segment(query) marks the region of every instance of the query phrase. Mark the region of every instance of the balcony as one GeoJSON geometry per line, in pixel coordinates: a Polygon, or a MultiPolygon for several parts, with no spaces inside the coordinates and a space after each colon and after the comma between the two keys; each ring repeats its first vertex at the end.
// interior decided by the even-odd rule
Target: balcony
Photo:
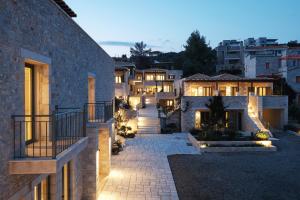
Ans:
{"type": "Polygon", "coordinates": [[[113,101],[101,101],[94,103],[86,103],[84,108],[85,112],[85,118],[86,118],[88,123],[105,123],[112,119],[113,117],[113,101]]]}
{"type": "MultiPolygon", "coordinates": [[[[209,101],[210,98],[212,98],[212,96],[183,96],[182,99],[182,105],[184,105],[185,106],[188,101],[188,108],[191,108],[196,110],[199,109],[204,109],[204,110],[208,109],[206,106],[206,105],[209,101]]],[[[247,108],[248,98],[247,96],[222,96],[224,104],[227,108],[228,109],[235,109],[242,110],[246,108],[247,108]]],[[[184,108],[183,108],[184,110],[186,109],[184,108]]]]}
{"type": "Polygon", "coordinates": [[[157,100],[162,99],[173,99],[177,96],[175,96],[175,92],[157,92],[155,95],[155,96],[157,100]]]}
{"type": "Polygon", "coordinates": [[[56,173],[57,169],[85,148],[87,144],[87,139],[85,136],[85,122],[83,110],[77,108],[73,109],[65,108],[60,109],[56,108],[51,115],[13,115],[12,118],[13,138],[14,152],[14,160],[9,161],[10,174],[33,174],[56,173]]]}

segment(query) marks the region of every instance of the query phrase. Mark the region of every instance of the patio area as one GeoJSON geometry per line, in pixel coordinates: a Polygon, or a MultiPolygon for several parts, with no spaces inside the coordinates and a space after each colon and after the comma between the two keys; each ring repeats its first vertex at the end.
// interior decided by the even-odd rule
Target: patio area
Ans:
{"type": "Polygon", "coordinates": [[[133,199],[140,200],[176,200],[178,197],[174,182],[167,158],[168,155],[179,154],[198,154],[198,150],[188,144],[189,142],[186,134],[182,133],[167,135],[155,134],[137,135],[136,138],[127,140],[125,149],[118,155],[112,157],[112,169],[107,182],[104,187],[100,197],[101,200],[129,200],[133,199]]]}

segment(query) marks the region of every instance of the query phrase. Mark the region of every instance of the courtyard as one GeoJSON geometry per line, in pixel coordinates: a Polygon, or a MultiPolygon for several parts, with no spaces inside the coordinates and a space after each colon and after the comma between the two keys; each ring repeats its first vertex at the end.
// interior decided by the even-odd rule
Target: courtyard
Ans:
{"type": "Polygon", "coordinates": [[[167,156],[177,154],[198,154],[199,152],[194,147],[189,145],[187,134],[181,133],[176,134],[167,135],[157,134],[138,134],[136,138],[127,140],[125,149],[118,155],[112,157],[112,163],[111,172],[100,196],[100,200],[129,200],[133,199],[140,200],[174,200],[178,199],[177,193],[168,161],[167,156]]]}
{"type": "Polygon", "coordinates": [[[169,161],[178,194],[180,200],[242,200],[296,200],[300,199],[300,173],[299,169],[300,163],[300,137],[284,133],[280,133],[275,136],[281,140],[273,141],[279,150],[276,152],[238,153],[204,153],[200,155],[174,155],[168,156],[169,161]]]}

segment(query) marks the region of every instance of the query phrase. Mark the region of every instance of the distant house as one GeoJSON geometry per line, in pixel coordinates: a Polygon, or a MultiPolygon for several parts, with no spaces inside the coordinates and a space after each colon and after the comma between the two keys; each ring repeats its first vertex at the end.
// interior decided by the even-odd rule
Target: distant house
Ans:
{"type": "Polygon", "coordinates": [[[226,117],[229,122],[227,127],[233,129],[254,132],[259,131],[257,130],[269,131],[268,128],[273,129],[282,129],[284,124],[286,124],[288,119],[288,96],[273,96],[273,80],[269,78],[245,78],[229,74],[223,74],[216,76],[209,76],[202,74],[196,74],[183,79],[183,95],[181,98],[181,125],[182,131],[188,131],[194,128],[201,129],[203,124],[208,118],[208,109],[205,105],[209,100],[211,98],[216,95],[222,95],[226,109],[226,117]]]}
{"type": "MultiPolygon", "coordinates": [[[[125,100],[129,100],[130,104],[135,107],[146,102],[142,102],[147,99],[152,102],[156,102],[161,104],[161,106],[168,107],[175,107],[175,99],[179,96],[180,92],[179,82],[182,77],[182,70],[176,70],[161,68],[153,68],[141,70],[136,69],[133,64],[120,62],[116,62],[115,67],[115,96],[125,100]]],[[[166,63],[163,64],[166,65],[166,63]]]]}
{"type": "Polygon", "coordinates": [[[274,46],[258,47],[245,48],[245,77],[249,77],[253,78],[255,77],[270,76],[279,76],[285,79],[290,87],[292,88],[297,95],[296,98],[296,102],[300,103],[300,78],[299,80],[300,74],[300,47],[289,47],[286,45],[278,45],[274,46]]]}

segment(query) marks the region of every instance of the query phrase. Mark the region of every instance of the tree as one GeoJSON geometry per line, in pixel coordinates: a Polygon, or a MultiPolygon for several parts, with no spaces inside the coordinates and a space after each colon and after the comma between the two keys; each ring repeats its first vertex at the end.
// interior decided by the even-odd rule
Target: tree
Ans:
{"type": "Polygon", "coordinates": [[[199,31],[195,30],[190,36],[187,41],[187,44],[184,46],[185,50],[185,61],[183,67],[183,71],[185,76],[188,76],[197,73],[211,74],[215,73],[216,56],[216,52],[207,44],[205,37],[200,35],[199,31]]]}
{"type": "Polygon", "coordinates": [[[135,63],[136,67],[139,69],[149,68],[151,65],[151,60],[149,56],[151,49],[145,49],[147,48],[147,44],[146,44],[142,41],[135,43],[135,44],[134,48],[130,48],[131,57],[130,60],[135,63]]]}
{"type": "Polygon", "coordinates": [[[225,127],[226,121],[225,115],[226,111],[225,112],[226,107],[224,105],[223,101],[222,96],[218,95],[220,96],[213,96],[205,106],[209,109],[209,118],[208,127],[210,130],[217,131],[225,127]]]}
{"type": "Polygon", "coordinates": [[[291,40],[293,41],[289,41],[287,44],[288,47],[300,47],[300,42],[299,44],[297,40],[291,40]]]}
{"type": "Polygon", "coordinates": [[[133,57],[146,56],[148,56],[151,51],[151,47],[150,49],[146,49],[147,45],[148,44],[146,44],[142,41],[140,42],[136,42],[134,48],[130,48],[130,52],[133,57]]]}

